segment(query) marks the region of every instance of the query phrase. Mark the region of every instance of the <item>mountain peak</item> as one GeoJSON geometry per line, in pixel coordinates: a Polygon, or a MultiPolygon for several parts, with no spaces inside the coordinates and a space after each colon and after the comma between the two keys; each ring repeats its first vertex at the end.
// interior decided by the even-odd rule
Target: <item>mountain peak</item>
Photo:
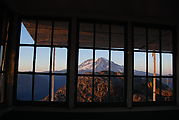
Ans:
{"type": "MultiPolygon", "coordinates": [[[[109,60],[103,57],[99,57],[101,58],[96,58],[94,64],[94,68],[95,72],[106,71],[110,70],[109,69],[109,60]]],[[[85,61],[78,66],[78,70],[79,74],[82,74],[88,72],[92,72],[93,70],[93,59],[89,59],[85,61]]],[[[124,70],[123,66],[121,66],[111,61],[110,63],[111,67],[111,71],[116,72],[123,72],[124,70]]]]}

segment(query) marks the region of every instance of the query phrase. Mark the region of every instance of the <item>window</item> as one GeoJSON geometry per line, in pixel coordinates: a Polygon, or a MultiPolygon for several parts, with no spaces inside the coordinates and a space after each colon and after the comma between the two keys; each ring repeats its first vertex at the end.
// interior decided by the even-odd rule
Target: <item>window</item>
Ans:
{"type": "Polygon", "coordinates": [[[136,103],[152,103],[173,102],[174,100],[174,83],[173,62],[173,33],[172,29],[168,28],[153,27],[149,27],[134,25],[133,28],[133,40],[134,54],[133,52],[134,58],[133,57],[134,62],[133,81],[133,102],[136,103]]]}
{"type": "Polygon", "coordinates": [[[0,18],[0,103],[3,103],[4,101],[5,94],[4,96],[5,90],[5,74],[6,74],[4,66],[5,64],[5,58],[7,45],[7,41],[8,37],[7,36],[9,28],[9,23],[8,19],[5,23],[5,16],[4,18],[0,18]]]}
{"type": "Polygon", "coordinates": [[[117,24],[96,23],[84,22],[79,22],[79,43],[78,64],[78,68],[77,91],[77,104],[96,103],[102,104],[113,103],[125,103],[125,92],[126,88],[125,83],[126,83],[125,70],[125,59],[124,61],[125,51],[124,43],[125,37],[125,25],[117,24]]]}
{"type": "Polygon", "coordinates": [[[37,102],[39,101],[43,102],[64,103],[66,102],[67,94],[66,96],[67,70],[67,61],[68,47],[68,43],[69,21],[61,21],[39,20],[34,20],[24,19],[21,24],[21,32],[19,48],[19,62],[18,66],[17,85],[17,92],[16,97],[17,101],[33,101],[37,102]]]}

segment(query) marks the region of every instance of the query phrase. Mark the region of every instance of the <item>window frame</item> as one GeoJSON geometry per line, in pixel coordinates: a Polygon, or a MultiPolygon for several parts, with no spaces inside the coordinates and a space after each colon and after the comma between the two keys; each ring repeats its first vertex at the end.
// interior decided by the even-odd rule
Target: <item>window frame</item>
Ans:
{"type": "MultiPolygon", "coordinates": [[[[134,102],[132,97],[132,103],[134,107],[135,106],[166,106],[175,105],[176,103],[176,68],[174,65],[176,62],[176,48],[175,44],[176,34],[176,28],[175,26],[165,25],[158,24],[144,23],[133,22],[132,25],[132,59],[133,63],[132,68],[132,91],[135,89],[134,88],[134,77],[142,77],[146,78],[146,82],[148,82],[148,78],[159,78],[160,80],[160,98],[161,96],[161,88],[162,78],[172,78],[173,80],[173,100],[171,101],[148,101],[147,88],[147,84],[146,87],[146,101],[144,102],[134,102]],[[140,53],[141,52],[145,52],[146,54],[146,76],[138,76],[140,75],[135,76],[134,73],[134,53],[136,52],[140,53]],[[153,52],[158,53],[159,53],[160,63],[160,67],[159,74],[161,75],[157,76],[148,76],[148,64],[149,66],[148,58],[148,54],[153,52]],[[136,27],[140,27],[145,29],[146,49],[144,50],[135,50],[134,47],[134,28],[136,27]],[[149,51],[148,48],[148,29],[157,29],[159,32],[159,51],[149,51]],[[162,55],[163,53],[167,53],[172,54],[172,67],[173,75],[169,76],[162,75],[162,55]],[[172,33],[172,51],[162,51],[162,30],[170,30],[172,33]]],[[[132,94],[133,97],[133,91],[132,94]]]]}
{"type": "Polygon", "coordinates": [[[89,49],[94,51],[92,51],[93,57],[92,56],[93,62],[93,67],[92,74],[79,74],[78,71],[78,64],[77,66],[76,77],[77,75],[75,84],[76,88],[75,95],[75,105],[78,107],[94,107],[98,106],[103,107],[107,106],[108,107],[112,106],[125,107],[127,103],[127,71],[126,73],[127,67],[127,29],[127,22],[108,21],[97,20],[91,19],[79,19],[77,24],[78,26],[78,32],[77,30],[78,36],[78,48],[77,46],[78,51],[77,56],[78,54],[78,61],[79,59],[79,50],[82,49],[88,50],[89,49]],[[98,75],[94,74],[95,70],[94,68],[95,52],[97,50],[106,50],[108,51],[109,65],[109,70],[112,68],[110,67],[111,57],[111,51],[122,51],[124,55],[124,74],[122,75],[111,75],[109,71],[109,74],[103,75],[98,75]],[[93,91],[92,92],[92,102],[79,102],[77,101],[78,93],[78,87],[77,89],[78,81],[78,77],[82,77],[80,76],[92,77],[92,87],[93,91]],[[124,79],[124,102],[110,102],[110,88],[109,84],[111,79],[111,77],[123,77],[124,79]],[[108,96],[107,94],[108,101],[106,102],[94,102],[93,97],[94,99],[94,83],[95,77],[107,77],[108,79],[108,96]],[[80,31],[80,23],[85,23],[94,25],[93,26],[93,43],[92,47],[80,47],[79,43],[80,37],[79,39],[80,31]],[[119,49],[111,48],[111,26],[114,25],[122,26],[124,30],[124,47],[123,49],[119,49]],[[107,48],[96,47],[95,43],[96,41],[96,24],[102,24],[107,25],[109,26],[108,35],[109,33],[108,39],[109,39],[108,43],[109,47],[107,48]]]}
{"type": "MultiPolygon", "coordinates": [[[[53,18],[39,17],[35,17],[21,16],[20,21],[23,22],[23,20],[31,20],[35,22],[35,33],[34,44],[21,44],[20,41],[20,35],[19,38],[19,43],[17,43],[18,47],[17,51],[16,51],[18,56],[17,57],[15,73],[15,85],[14,90],[15,88],[14,97],[15,95],[14,100],[15,104],[20,105],[32,105],[37,106],[41,105],[53,106],[53,105],[57,106],[64,107],[68,106],[69,98],[69,87],[68,82],[69,82],[68,78],[69,64],[69,44],[71,35],[70,34],[71,26],[71,22],[69,18],[53,18]],[[52,75],[65,76],[66,76],[66,98],[65,102],[51,101],[51,81],[52,75]],[[18,100],[17,97],[17,86],[18,74],[25,74],[32,75],[32,99],[28,101],[18,100]],[[34,99],[35,95],[34,88],[35,79],[35,75],[48,75],[49,77],[49,91],[49,101],[37,101],[34,99]],[[67,50],[67,59],[66,63],[67,63],[66,67],[67,71],[66,73],[53,73],[52,70],[53,48],[66,48],[67,50]],[[18,71],[19,61],[19,55],[20,47],[33,47],[33,58],[32,71],[30,72],[22,72],[18,71]],[[37,47],[40,48],[48,48],[50,49],[49,62],[49,72],[46,73],[42,72],[35,72],[36,62],[36,53],[37,47]],[[67,45],[54,45],[53,43],[54,29],[55,25],[54,27],[55,22],[67,22],[68,24],[68,34],[67,45]],[[38,45],[36,44],[37,40],[38,25],[38,21],[45,21],[51,23],[51,31],[50,44],[48,45],[38,45]]],[[[21,32],[21,26],[19,26],[20,34],[21,32]]]]}

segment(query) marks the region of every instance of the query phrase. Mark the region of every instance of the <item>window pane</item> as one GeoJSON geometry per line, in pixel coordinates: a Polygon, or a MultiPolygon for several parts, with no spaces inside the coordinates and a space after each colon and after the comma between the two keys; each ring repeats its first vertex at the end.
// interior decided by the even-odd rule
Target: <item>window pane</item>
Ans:
{"type": "Polygon", "coordinates": [[[50,48],[46,47],[37,47],[36,54],[36,72],[49,72],[50,60],[50,48]]]}
{"type": "Polygon", "coordinates": [[[77,91],[77,101],[80,102],[92,102],[92,83],[93,77],[84,76],[80,76],[79,78],[78,76],[77,91]]]}
{"type": "Polygon", "coordinates": [[[3,69],[3,62],[4,64],[3,59],[3,47],[4,49],[3,45],[0,45],[0,71],[4,70],[3,69]]]}
{"type": "Polygon", "coordinates": [[[134,27],[134,49],[139,50],[146,50],[146,32],[145,28],[138,27],[134,27]]]}
{"type": "Polygon", "coordinates": [[[32,99],[32,75],[26,74],[18,74],[17,87],[17,100],[27,101],[31,101],[32,99]]]}
{"type": "Polygon", "coordinates": [[[68,28],[68,22],[55,22],[54,27],[53,42],[54,45],[65,46],[67,46],[68,42],[68,31],[69,33],[68,28]]]}
{"type": "Polygon", "coordinates": [[[116,25],[111,25],[111,48],[115,49],[119,49],[124,48],[124,27],[116,25]]]}
{"type": "Polygon", "coordinates": [[[113,102],[124,102],[124,77],[111,77],[110,82],[111,86],[110,84],[110,101],[113,102]]]}
{"type": "Polygon", "coordinates": [[[55,73],[66,73],[67,71],[67,48],[59,48],[55,47],[54,49],[53,47],[53,51],[52,55],[53,53],[52,64],[52,71],[55,73]],[[55,56],[55,60],[54,62],[54,58],[55,56]]]}
{"type": "Polygon", "coordinates": [[[18,70],[21,72],[31,72],[33,69],[33,63],[34,51],[34,47],[20,47],[19,54],[19,66],[18,70]]]}
{"type": "Polygon", "coordinates": [[[109,25],[101,24],[96,24],[96,28],[95,41],[95,47],[98,48],[109,48],[109,25]]]}
{"type": "Polygon", "coordinates": [[[94,25],[93,24],[85,23],[81,23],[80,26],[79,41],[79,46],[82,47],[93,47],[93,33],[94,25]]]}
{"type": "Polygon", "coordinates": [[[79,53],[78,66],[78,74],[92,74],[93,70],[93,50],[91,49],[79,49],[79,53]]]}
{"type": "Polygon", "coordinates": [[[162,41],[161,39],[162,44],[161,42],[162,47],[162,51],[165,52],[169,52],[173,51],[172,48],[173,43],[172,38],[172,31],[166,30],[162,30],[161,35],[161,37],[162,41]]]}
{"type": "Polygon", "coordinates": [[[94,71],[95,69],[95,74],[109,74],[109,51],[107,50],[95,50],[95,66],[94,71]]]}
{"type": "Polygon", "coordinates": [[[145,102],[146,100],[146,92],[147,94],[146,89],[146,78],[144,77],[134,77],[133,82],[133,102],[145,102]]]}
{"type": "Polygon", "coordinates": [[[94,80],[94,102],[107,102],[108,100],[108,77],[95,77],[94,80]]]}
{"type": "Polygon", "coordinates": [[[173,99],[173,78],[162,78],[162,94],[161,92],[162,96],[162,101],[172,101],[173,99]]]}
{"type": "Polygon", "coordinates": [[[34,44],[35,39],[35,35],[36,21],[30,20],[23,20],[23,22],[21,24],[21,33],[20,40],[20,44],[34,44]]]}
{"type": "Polygon", "coordinates": [[[4,92],[5,86],[5,82],[4,78],[5,80],[4,75],[3,73],[0,73],[0,102],[1,104],[4,100],[4,94],[5,90],[4,92]]]}
{"type": "Polygon", "coordinates": [[[111,51],[111,63],[110,61],[111,66],[109,67],[111,67],[111,71],[112,73],[111,74],[119,75],[123,75],[124,71],[124,52],[122,51],[111,51]]]}
{"type": "Polygon", "coordinates": [[[47,75],[35,75],[34,87],[35,97],[34,96],[35,101],[47,101],[50,99],[46,99],[46,96],[50,95],[49,94],[49,76],[47,75]]]}
{"type": "Polygon", "coordinates": [[[144,52],[134,52],[134,75],[139,76],[145,76],[146,74],[146,53],[144,52]]]}
{"type": "Polygon", "coordinates": [[[160,57],[159,53],[149,53],[148,56],[148,75],[151,76],[159,76],[160,74],[160,57]]]}
{"type": "Polygon", "coordinates": [[[147,89],[148,87],[148,101],[159,101],[160,99],[160,79],[159,78],[151,77],[152,78],[148,78],[147,89]],[[155,88],[154,90],[154,86],[155,84],[155,88]]]}
{"type": "Polygon", "coordinates": [[[165,76],[163,75],[168,76],[172,76],[173,74],[173,55],[168,53],[162,53],[162,75],[165,76]]]}
{"type": "MultiPolygon", "coordinates": [[[[61,76],[57,75],[53,76],[55,75],[51,76],[54,77],[54,87],[52,85],[52,90],[54,88],[54,94],[55,92],[54,97],[54,101],[59,102],[65,102],[66,100],[66,76],[61,76]]],[[[51,79],[53,80],[53,78],[51,79]]],[[[53,83],[53,81],[51,82],[53,83]]]]}
{"type": "Polygon", "coordinates": [[[159,34],[159,30],[157,29],[149,29],[148,32],[148,50],[151,51],[159,51],[160,49],[160,45],[159,34]]]}
{"type": "Polygon", "coordinates": [[[38,23],[37,38],[37,45],[51,45],[51,39],[52,27],[52,23],[48,21],[39,21],[38,23]]]}

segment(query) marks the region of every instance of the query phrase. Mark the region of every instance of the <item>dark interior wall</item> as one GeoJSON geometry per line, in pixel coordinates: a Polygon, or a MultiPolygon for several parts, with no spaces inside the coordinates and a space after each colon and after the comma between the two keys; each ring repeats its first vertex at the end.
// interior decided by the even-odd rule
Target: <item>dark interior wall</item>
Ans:
{"type": "Polygon", "coordinates": [[[98,18],[104,18],[102,17],[109,18],[127,18],[131,20],[135,18],[152,18],[161,19],[159,18],[168,19],[174,19],[178,16],[177,12],[179,9],[177,6],[176,0],[52,0],[54,1],[48,0],[31,0],[27,1],[21,0],[5,0],[5,2],[8,6],[11,9],[15,12],[16,12],[22,15],[39,16],[50,16],[54,17],[71,16],[83,17],[98,18]]]}

